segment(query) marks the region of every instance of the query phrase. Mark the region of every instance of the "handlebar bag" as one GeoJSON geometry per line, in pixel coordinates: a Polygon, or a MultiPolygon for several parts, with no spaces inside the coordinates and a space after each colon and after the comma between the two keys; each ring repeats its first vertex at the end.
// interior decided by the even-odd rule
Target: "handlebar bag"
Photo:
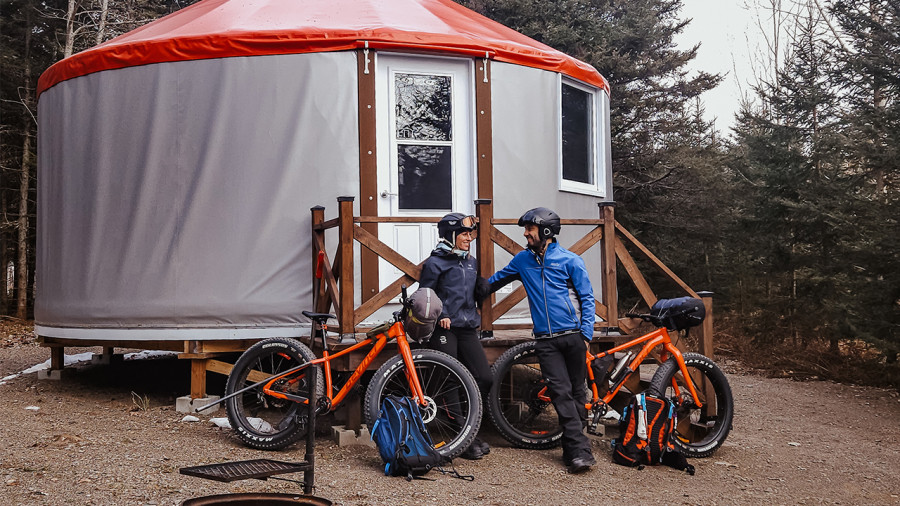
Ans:
{"type": "Polygon", "coordinates": [[[650,314],[659,320],[660,324],[670,330],[681,330],[700,325],[705,317],[705,307],[703,302],[699,299],[687,296],[683,297],[670,299],[660,299],[650,308],[650,314]]]}

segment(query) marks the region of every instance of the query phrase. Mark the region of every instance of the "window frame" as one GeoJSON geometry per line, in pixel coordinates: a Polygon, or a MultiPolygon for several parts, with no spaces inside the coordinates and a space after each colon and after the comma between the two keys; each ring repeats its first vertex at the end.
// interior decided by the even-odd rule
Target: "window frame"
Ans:
{"type": "Polygon", "coordinates": [[[557,149],[558,182],[559,190],[569,192],[601,197],[605,197],[606,189],[605,156],[602,141],[606,133],[603,129],[604,122],[600,120],[605,114],[605,103],[600,95],[602,90],[587,86],[575,80],[560,76],[557,85],[556,109],[557,113],[557,126],[556,131],[557,149]],[[563,86],[569,86],[577,90],[587,93],[591,100],[590,115],[591,138],[588,145],[591,147],[590,164],[593,171],[593,184],[565,179],[563,172],[563,152],[562,125],[563,105],[562,100],[563,86]]]}

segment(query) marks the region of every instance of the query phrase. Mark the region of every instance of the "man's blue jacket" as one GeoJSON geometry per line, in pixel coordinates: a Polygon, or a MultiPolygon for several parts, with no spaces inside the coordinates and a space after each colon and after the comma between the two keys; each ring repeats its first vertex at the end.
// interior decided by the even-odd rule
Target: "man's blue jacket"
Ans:
{"type": "Polygon", "coordinates": [[[595,316],[595,305],[591,283],[583,259],[553,241],[548,245],[542,258],[530,249],[518,253],[507,266],[494,274],[489,280],[493,291],[515,280],[520,280],[523,284],[527,294],[536,337],[571,330],[580,330],[586,340],[592,339],[595,316]]]}

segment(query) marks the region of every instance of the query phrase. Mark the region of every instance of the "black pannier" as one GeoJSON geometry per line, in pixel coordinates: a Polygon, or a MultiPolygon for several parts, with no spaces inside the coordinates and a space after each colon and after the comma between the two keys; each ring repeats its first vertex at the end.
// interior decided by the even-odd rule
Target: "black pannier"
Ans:
{"type": "Polygon", "coordinates": [[[703,302],[699,299],[686,296],[673,299],[660,299],[650,308],[650,314],[660,320],[660,324],[670,330],[682,330],[699,325],[701,324],[705,316],[705,307],[703,302]]]}

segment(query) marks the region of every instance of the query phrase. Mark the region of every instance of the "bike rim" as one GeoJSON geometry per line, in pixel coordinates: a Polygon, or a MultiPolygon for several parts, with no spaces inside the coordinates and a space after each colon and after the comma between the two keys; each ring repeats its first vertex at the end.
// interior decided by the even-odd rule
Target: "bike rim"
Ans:
{"type": "MultiPolygon", "coordinates": [[[[301,404],[264,394],[261,386],[249,390],[238,396],[235,403],[239,415],[251,425],[252,432],[261,436],[271,436],[287,430],[294,422],[301,404]]],[[[239,389],[255,383],[254,379],[263,376],[268,377],[282,373],[300,364],[295,358],[282,352],[275,352],[258,356],[243,372],[238,385],[239,389]]],[[[291,382],[284,381],[275,388],[306,396],[308,389],[305,373],[291,375],[291,382]]]]}
{"type": "Polygon", "coordinates": [[[687,364],[687,368],[701,401],[704,405],[700,408],[695,407],[680,371],[675,373],[673,380],[678,386],[677,394],[674,387],[670,385],[664,393],[665,397],[676,400],[676,413],[678,422],[675,428],[674,435],[677,442],[686,447],[701,448],[718,443],[722,431],[726,429],[728,414],[727,400],[716,388],[705,371],[687,364]]]}
{"type": "Polygon", "coordinates": [[[510,428],[523,438],[552,438],[561,431],[555,409],[551,403],[539,398],[538,393],[543,390],[545,386],[538,361],[534,355],[519,358],[499,380],[497,388],[500,413],[503,418],[510,428]]]}
{"type": "MultiPolygon", "coordinates": [[[[461,378],[453,371],[440,363],[424,360],[416,360],[415,366],[427,403],[421,410],[426,427],[437,450],[445,446],[454,446],[456,442],[464,437],[471,424],[467,417],[470,412],[472,401],[461,378]]],[[[413,397],[403,369],[397,369],[387,381],[381,394],[381,399],[389,395],[413,397]]]]}

